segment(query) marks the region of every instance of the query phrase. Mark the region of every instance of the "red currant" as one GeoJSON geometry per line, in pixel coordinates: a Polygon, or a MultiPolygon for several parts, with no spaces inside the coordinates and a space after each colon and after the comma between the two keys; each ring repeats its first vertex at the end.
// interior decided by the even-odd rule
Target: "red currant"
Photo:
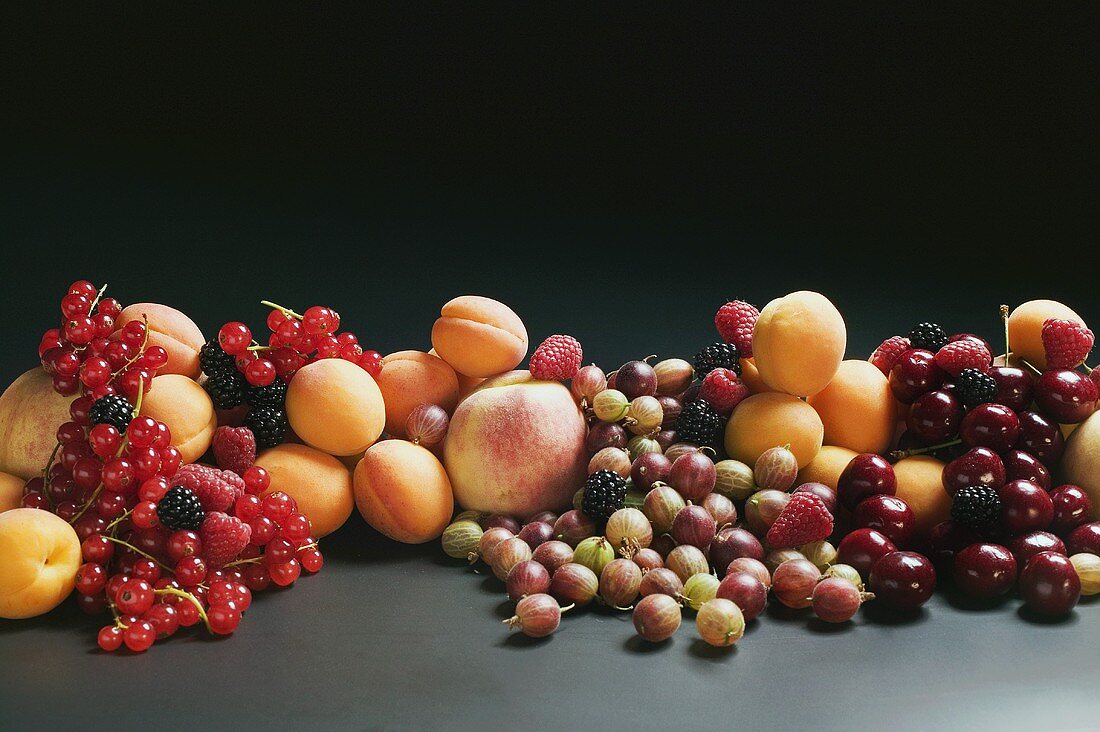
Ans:
{"type": "Polygon", "coordinates": [[[88,315],[91,311],[91,299],[82,294],[70,293],[62,298],[61,303],[61,312],[64,318],[69,319],[77,316],[88,315]]]}
{"type": "Polygon", "coordinates": [[[127,435],[129,444],[133,447],[142,448],[151,446],[158,433],[158,422],[152,418],[147,416],[138,416],[131,420],[127,428],[127,435]]]}
{"type": "Polygon", "coordinates": [[[302,322],[303,330],[309,335],[326,335],[334,333],[339,329],[340,319],[338,314],[329,308],[321,306],[312,306],[304,312],[302,322]]]}
{"type": "Polygon", "coordinates": [[[279,586],[284,587],[288,586],[294,583],[300,575],[301,567],[296,559],[292,559],[285,563],[268,567],[272,582],[279,586]]]}
{"type": "Polygon", "coordinates": [[[100,457],[108,457],[116,454],[121,443],[121,435],[117,428],[110,424],[102,423],[90,428],[88,440],[93,452],[100,457]]]}
{"type": "Polygon", "coordinates": [[[103,590],[107,581],[107,575],[106,571],[102,565],[94,562],[87,562],[79,567],[76,574],[75,588],[80,594],[87,595],[93,595],[103,590]]]}
{"type": "Polygon", "coordinates": [[[366,371],[373,377],[377,377],[382,371],[383,365],[383,357],[378,351],[370,350],[364,352],[358,361],[358,365],[366,371]]]}
{"type": "Polygon", "coordinates": [[[93,457],[86,457],[77,461],[73,468],[72,474],[74,483],[76,487],[86,491],[94,489],[100,483],[101,469],[101,463],[93,457]]]}
{"type": "Polygon", "coordinates": [[[120,612],[139,615],[149,609],[153,605],[154,595],[151,583],[144,579],[133,577],[124,582],[118,590],[115,596],[115,602],[120,612]]]}
{"type": "Polygon", "coordinates": [[[246,493],[238,498],[235,503],[234,510],[234,515],[238,518],[245,522],[250,522],[262,515],[261,500],[255,495],[246,493]]]}
{"type": "Polygon", "coordinates": [[[69,410],[72,420],[81,425],[86,427],[90,424],[89,419],[89,411],[94,403],[94,399],[89,396],[85,396],[74,400],[70,405],[69,410]]]}
{"type": "Polygon", "coordinates": [[[107,359],[100,356],[94,356],[89,358],[83,363],[80,374],[80,379],[85,386],[91,389],[106,385],[110,380],[112,372],[110,364],[107,359]]]}
{"type": "Polygon", "coordinates": [[[250,543],[256,546],[264,546],[274,538],[277,528],[273,521],[265,516],[261,516],[249,522],[251,528],[250,543]]]}
{"type": "Polygon", "coordinates": [[[133,355],[136,350],[134,347],[125,342],[121,341],[112,341],[104,350],[102,354],[107,360],[113,369],[117,370],[125,366],[133,355]]]}
{"type": "Polygon", "coordinates": [[[246,491],[251,494],[257,495],[261,494],[270,487],[270,476],[267,470],[261,467],[253,465],[246,470],[242,477],[246,487],[246,491]]]}
{"type": "Polygon", "coordinates": [[[294,499],[289,495],[281,491],[275,491],[263,497],[262,502],[262,508],[264,516],[279,524],[297,509],[294,499]]]}
{"type": "Polygon", "coordinates": [[[244,569],[243,580],[247,587],[253,592],[259,592],[268,588],[271,583],[271,578],[267,568],[265,565],[258,563],[249,565],[244,569]]]}
{"type": "Polygon", "coordinates": [[[194,531],[188,530],[178,530],[169,536],[166,548],[169,558],[177,562],[187,557],[198,556],[201,554],[202,545],[200,537],[194,531]]]}
{"type": "Polygon", "coordinates": [[[81,295],[91,300],[99,293],[94,284],[87,280],[79,280],[72,283],[67,290],[67,294],[81,295]]]}
{"type": "Polygon", "coordinates": [[[149,609],[144,615],[144,619],[152,624],[158,638],[162,639],[170,636],[176,632],[180,624],[178,611],[174,605],[159,603],[149,609]]]}
{"type": "Polygon", "coordinates": [[[95,534],[85,538],[81,545],[81,549],[82,555],[86,562],[95,562],[101,564],[105,564],[110,561],[114,554],[114,543],[110,541],[105,537],[99,534],[95,534]]]}
{"type": "Polygon", "coordinates": [[[58,428],[56,434],[57,442],[66,443],[84,439],[84,432],[83,427],[72,421],[67,421],[58,428]]]}
{"type": "Polygon", "coordinates": [[[147,367],[154,370],[160,369],[168,363],[169,357],[167,351],[162,346],[156,345],[147,347],[144,352],[142,358],[142,363],[147,367]]]}
{"type": "Polygon", "coordinates": [[[311,524],[308,518],[303,514],[295,512],[289,515],[284,521],[280,522],[282,533],[284,537],[292,542],[300,542],[308,538],[311,532],[311,524]]]}
{"type": "Polygon", "coordinates": [[[157,505],[150,501],[144,501],[139,503],[135,506],[131,515],[131,520],[136,528],[141,529],[149,529],[155,526],[159,523],[159,517],[157,513],[157,505]]]}
{"type": "MultiPolygon", "coordinates": [[[[94,327],[95,339],[107,339],[114,331],[115,322],[113,316],[101,313],[91,317],[94,327]]],[[[102,346],[100,348],[97,352],[101,352],[102,346]]]]}
{"type": "Polygon", "coordinates": [[[302,567],[308,572],[313,573],[320,571],[324,562],[322,553],[316,548],[299,551],[297,558],[302,567]]]}
{"type": "Polygon", "coordinates": [[[143,652],[153,645],[155,641],[157,633],[153,625],[147,620],[140,619],[132,623],[123,631],[123,641],[129,650],[136,652],[143,652]]]}
{"type": "Polygon", "coordinates": [[[236,321],[224,324],[219,331],[218,340],[223,350],[228,354],[236,356],[243,354],[247,351],[252,339],[251,330],[244,324],[236,321]]]}
{"type": "Polygon", "coordinates": [[[100,300],[97,310],[100,313],[109,315],[113,318],[117,318],[122,311],[121,303],[114,298],[104,298],[100,300]]]}
{"type": "Polygon", "coordinates": [[[296,549],[293,543],[286,539],[279,537],[271,540],[265,547],[264,558],[269,567],[286,563],[295,557],[296,549]]]}
{"type": "Polygon", "coordinates": [[[97,643],[100,649],[106,652],[112,652],[121,647],[123,640],[123,631],[115,625],[109,625],[100,629],[97,636],[97,643]]]}
{"type": "Polygon", "coordinates": [[[161,470],[164,475],[169,475],[174,476],[179,469],[183,461],[182,455],[176,446],[168,446],[160,450],[161,470]]]}
{"type": "Polygon", "coordinates": [[[100,494],[96,502],[96,512],[104,519],[111,520],[121,515],[126,509],[127,502],[125,497],[119,494],[108,490],[103,490],[100,494]]]}
{"type": "Polygon", "coordinates": [[[276,377],[276,369],[273,363],[269,360],[265,358],[257,358],[249,363],[245,371],[245,377],[249,384],[256,386],[267,386],[271,384],[276,377]]]}
{"type": "Polygon", "coordinates": [[[200,617],[198,609],[193,603],[187,600],[182,600],[175,606],[177,610],[179,625],[182,627],[190,627],[196,624],[200,621],[200,617]]]}
{"type": "Polygon", "coordinates": [[[233,633],[239,625],[241,619],[241,615],[239,611],[231,606],[221,605],[211,607],[208,611],[207,615],[210,628],[215,634],[222,635],[228,635],[233,633]]]}
{"type": "Polygon", "coordinates": [[[106,489],[122,493],[134,484],[134,474],[133,467],[129,461],[124,458],[116,458],[104,464],[102,474],[102,481],[106,489]]]}
{"type": "Polygon", "coordinates": [[[143,343],[146,337],[147,329],[144,323],[138,320],[134,320],[126,323],[122,328],[121,340],[136,351],[143,343]]]}
{"type": "Polygon", "coordinates": [[[162,475],[157,475],[142,482],[137,495],[139,501],[146,502],[158,503],[171,487],[169,480],[162,475]]]}
{"type": "Polygon", "coordinates": [[[206,579],[207,571],[206,565],[200,557],[192,555],[193,556],[185,556],[177,562],[174,573],[178,581],[185,587],[194,587],[198,585],[206,579]]]}
{"type": "Polygon", "coordinates": [[[62,334],[64,338],[74,345],[81,346],[88,344],[96,335],[96,328],[95,323],[92,318],[86,315],[76,316],[66,321],[62,328],[62,334]]]}
{"type": "Polygon", "coordinates": [[[316,339],[315,344],[317,354],[319,358],[335,358],[339,356],[341,345],[336,337],[330,336],[321,336],[316,339]]]}

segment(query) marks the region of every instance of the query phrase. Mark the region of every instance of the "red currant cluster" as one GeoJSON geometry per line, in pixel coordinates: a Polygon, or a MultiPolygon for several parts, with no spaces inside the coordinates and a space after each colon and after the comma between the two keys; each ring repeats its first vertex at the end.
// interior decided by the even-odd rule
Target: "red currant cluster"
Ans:
{"type": "Polygon", "coordinates": [[[113,298],[102,298],[106,286],[99,290],[91,282],[80,280],[72,284],[61,301],[62,325],[48,330],[42,336],[38,351],[43,368],[52,376],[54,389],[64,396],[80,393],[94,399],[119,392],[133,401],[141,388],[147,391],[156,372],[168,362],[168,355],[164,347],[148,345],[147,325],[141,321],[130,321],[116,331],[116,320],[123,310],[121,304],[113,298]]]}

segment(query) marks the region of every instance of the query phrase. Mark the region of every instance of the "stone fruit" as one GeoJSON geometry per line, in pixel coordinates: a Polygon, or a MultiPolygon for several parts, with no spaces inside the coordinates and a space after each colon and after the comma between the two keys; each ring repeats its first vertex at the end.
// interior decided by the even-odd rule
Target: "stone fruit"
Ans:
{"type": "Polygon", "coordinates": [[[863,577],[867,577],[872,568],[878,560],[890,553],[896,552],[897,548],[883,533],[873,529],[864,528],[854,530],[842,539],[837,549],[839,563],[852,566],[863,577]]]}
{"type": "Polygon", "coordinates": [[[906,420],[907,432],[925,445],[935,445],[947,442],[957,436],[964,414],[962,402],[953,392],[943,389],[938,389],[919,396],[910,406],[906,420]]]}
{"type": "Polygon", "coordinates": [[[1004,546],[983,542],[973,544],[961,550],[956,556],[954,566],[954,576],[956,584],[967,594],[975,598],[988,599],[1007,594],[1015,584],[1017,572],[1017,562],[1012,552],[1004,546]]]}
{"type": "Polygon", "coordinates": [[[318,538],[330,534],[344,524],[352,512],[355,502],[351,473],[341,461],[332,456],[308,446],[288,443],[266,450],[257,457],[256,465],[267,470],[271,483],[265,493],[281,491],[294,498],[301,512],[309,518],[312,526],[312,535],[318,538]]]}
{"type": "Polygon", "coordinates": [[[837,487],[841,473],[858,453],[847,448],[828,445],[823,445],[817,455],[811,462],[800,469],[796,482],[800,484],[809,483],[821,483],[835,491],[837,487]]]}
{"type": "Polygon", "coordinates": [[[877,494],[866,498],[857,505],[853,515],[853,526],[859,528],[870,528],[879,531],[892,541],[897,547],[906,547],[912,538],[915,524],[915,516],[907,504],[896,496],[877,494]]]}
{"type": "Polygon", "coordinates": [[[835,376],[843,358],[846,345],[846,330],[843,318],[832,302],[818,292],[798,291],[770,302],[762,310],[753,330],[753,358],[762,381],[772,388],[796,396],[810,396],[823,390],[835,376]]]}
{"type": "Polygon", "coordinates": [[[488,377],[508,372],[520,364],[527,352],[529,343],[526,328],[517,314],[505,305],[489,298],[469,295],[455,298],[442,307],[441,316],[433,325],[431,337],[433,346],[439,356],[461,374],[472,377],[488,377]]]}
{"type": "Polygon", "coordinates": [[[1039,485],[1031,481],[1017,480],[1006,483],[999,491],[1002,507],[1001,524],[1011,534],[1019,534],[1037,530],[1044,530],[1049,527],[1053,519],[1054,509],[1050,494],[1039,485]]]}
{"type": "Polygon", "coordinates": [[[198,326],[187,316],[177,309],[154,303],[135,303],[124,308],[115,319],[115,337],[121,334],[123,328],[131,321],[141,321],[143,317],[147,318],[149,345],[163,347],[168,355],[167,363],[157,371],[159,375],[178,374],[197,380],[201,371],[199,363],[199,352],[206,340],[198,326]]]}
{"type": "Polygon", "coordinates": [[[851,449],[860,453],[883,453],[889,448],[895,429],[896,403],[887,379],[878,368],[868,362],[860,360],[846,360],[841,363],[835,376],[823,390],[809,397],[808,402],[818,413],[823,424],[824,443],[851,449]]]}
{"type": "Polygon", "coordinates": [[[1004,484],[1006,477],[1004,462],[994,451],[986,447],[977,447],[968,451],[946,465],[942,474],[942,481],[945,491],[952,496],[961,488],[977,485],[985,485],[996,489],[1004,484]]]}
{"type": "Polygon", "coordinates": [[[1033,531],[1012,538],[1009,544],[1009,548],[1016,560],[1017,568],[1024,566],[1029,559],[1036,554],[1045,551],[1051,551],[1061,554],[1067,554],[1066,545],[1058,536],[1046,531],[1033,531]]]}
{"type": "Polygon", "coordinates": [[[913,512],[915,519],[913,538],[917,542],[925,537],[932,527],[950,517],[951,498],[943,487],[942,477],[944,469],[944,463],[932,457],[921,455],[903,459],[893,465],[897,486],[895,495],[906,503],[913,512]]]}
{"type": "Polygon", "coordinates": [[[995,366],[989,372],[997,384],[997,393],[995,403],[1001,404],[1017,412],[1022,412],[1032,403],[1034,380],[1031,373],[1021,368],[1010,366],[995,366]]]}
{"type": "Polygon", "coordinates": [[[0,513],[19,507],[20,507],[25,483],[24,479],[5,473],[0,472],[0,513]]]}
{"type": "Polygon", "coordinates": [[[386,422],[385,404],[378,386],[370,374],[357,365],[339,358],[318,360],[300,369],[289,385],[286,397],[286,411],[291,428],[306,444],[333,455],[344,456],[361,453],[373,444],[381,434],[386,422]]]}
{"type": "Polygon", "coordinates": [[[1029,453],[1014,449],[1001,454],[1005,469],[1005,477],[1006,481],[1019,480],[1029,480],[1039,484],[1046,490],[1051,489],[1052,479],[1049,471],[1039,460],[1029,453]]]}
{"type": "Polygon", "coordinates": [[[46,613],[58,606],[74,589],[76,573],[82,561],[80,542],[74,530],[65,520],[50,512],[31,508],[17,508],[0,514],[0,618],[13,619],[29,618],[46,613]]]}
{"type": "Polygon", "coordinates": [[[56,443],[56,428],[70,419],[69,408],[72,398],[59,395],[52,387],[52,378],[41,368],[34,368],[21,375],[0,395],[0,470],[26,480],[38,476],[47,463],[56,443]]]}
{"type": "Polygon", "coordinates": [[[933,352],[921,349],[913,349],[901,354],[890,373],[889,383],[893,393],[897,400],[904,404],[910,404],[923,394],[938,388],[944,382],[945,374],[935,362],[933,352]]]}
{"type": "Polygon", "coordinates": [[[421,404],[435,404],[441,406],[449,415],[459,402],[460,387],[455,372],[445,361],[434,355],[414,350],[405,350],[384,356],[384,368],[377,378],[377,385],[383,398],[385,409],[385,430],[391,435],[402,439],[406,438],[406,422],[410,413],[421,404]]]}
{"type": "Polygon", "coordinates": [[[354,472],[355,503],[364,519],[373,527],[390,538],[406,543],[418,544],[437,539],[448,524],[454,508],[451,485],[447,474],[439,460],[427,449],[402,440],[385,440],[368,449],[354,472]]]}
{"type": "Polygon", "coordinates": [[[1035,402],[1040,411],[1063,424],[1077,424],[1085,420],[1096,411],[1098,392],[1097,382],[1075,370],[1059,369],[1045,372],[1035,383],[1035,402]]]}
{"type": "Polygon", "coordinates": [[[184,375],[166,374],[154,378],[149,392],[144,396],[141,406],[141,414],[165,423],[172,432],[172,443],[180,452],[185,463],[197,462],[210,447],[217,424],[217,418],[212,401],[206,391],[194,381],[184,375]]]}
{"type": "Polygon", "coordinates": [[[1019,435],[1016,446],[1020,449],[1033,455],[1050,468],[1055,466],[1064,453],[1065,441],[1059,425],[1055,422],[1034,411],[1023,411],[1018,414],[1019,428],[1019,435]]]}
{"type": "Polygon", "coordinates": [[[849,510],[854,510],[859,503],[870,496],[879,494],[894,495],[897,487],[897,482],[893,467],[882,457],[876,454],[866,453],[856,456],[843,471],[838,480],[837,491],[838,501],[849,510]]]}
{"type": "Polygon", "coordinates": [[[1042,371],[1047,367],[1045,348],[1042,341],[1042,328],[1045,321],[1049,319],[1071,320],[1083,324],[1085,323],[1076,312],[1061,303],[1050,300],[1033,300],[1021,304],[1012,311],[1008,319],[1008,336],[1014,355],[1025,360],[1042,371]]]}
{"type": "Polygon", "coordinates": [[[1066,484],[1055,488],[1050,492],[1054,511],[1051,529],[1063,535],[1067,534],[1080,525],[1093,519],[1091,498],[1079,487],[1071,484],[1066,484]]]}
{"type": "Polygon", "coordinates": [[[873,564],[868,579],[868,587],[875,595],[876,601],[893,608],[901,610],[913,610],[928,602],[936,585],[936,574],[931,561],[921,554],[905,551],[897,551],[885,555],[873,564]]]}
{"type": "Polygon", "coordinates": [[[732,414],[725,431],[725,446],[729,457],[752,466],[763,452],[778,445],[789,445],[800,469],[809,464],[818,453],[822,445],[824,428],[818,414],[810,405],[794,396],[772,392],[750,396],[740,403],[732,414]]]}
{"type": "Polygon", "coordinates": [[[1029,559],[1020,572],[1019,581],[1020,592],[1026,607],[1037,614],[1049,617],[1056,617],[1068,614],[1077,603],[1081,593],[1081,583],[1073,564],[1067,556],[1051,552],[1040,552],[1029,559]]]}

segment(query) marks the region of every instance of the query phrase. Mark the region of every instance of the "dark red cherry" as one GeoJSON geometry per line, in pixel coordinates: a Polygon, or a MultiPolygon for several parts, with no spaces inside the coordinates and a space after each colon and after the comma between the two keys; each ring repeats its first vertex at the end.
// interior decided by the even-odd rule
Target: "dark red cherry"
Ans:
{"type": "Polygon", "coordinates": [[[1068,614],[1077,603],[1080,597],[1081,585],[1079,577],[1068,557],[1054,552],[1042,552],[1030,558],[1019,575],[1020,592],[1026,607],[1038,614],[1050,617],[1056,617],[1068,614]]]}
{"type": "Polygon", "coordinates": [[[1054,509],[1050,494],[1037,483],[1026,480],[1015,480],[1007,483],[998,490],[1002,505],[1002,526],[1011,534],[1015,534],[1038,530],[1044,530],[1049,527],[1053,518],[1054,509]]]}
{"type": "Polygon", "coordinates": [[[930,557],[938,568],[950,570],[953,565],[954,559],[958,552],[970,545],[978,542],[980,538],[976,531],[969,527],[949,519],[933,526],[928,535],[928,544],[930,548],[930,557]]]}
{"type": "Polygon", "coordinates": [[[1006,451],[1001,457],[1004,465],[1006,481],[1019,480],[1029,480],[1037,483],[1046,490],[1049,490],[1052,484],[1050,473],[1044,465],[1031,454],[1018,449],[1006,451]]]}
{"type": "Polygon", "coordinates": [[[932,562],[926,557],[915,552],[901,551],[887,554],[877,561],[870,571],[868,583],[869,589],[875,594],[876,602],[896,609],[909,610],[920,607],[930,598],[936,585],[936,575],[932,562]]]}
{"type": "Polygon", "coordinates": [[[935,445],[952,440],[958,435],[959,427],[963,419],[963,405],[957,396],[943,389],[939,389],[919,396],[911,405],[906,422],[909,433],[926,445],[935,445]]]}
{"type": "Polygon", "coordinates": [[[942,476],[943,485],[948,494],[953,496],[958,489],[975,485],[983,485],[998,489],[1004,484],[1006,477],[1006,470],[1002,459],[993,451],[985,447],[975,447],[945,465],[942,476]]]}
{"type": "Polygon", "coordinates": [[[1066,539],[1066,550],[1069,555],[1085,552],[1096,554],[1100,554],[1100,522],[1090,522],[1079,526],[1072,531],[1066,539]]]}
{"type": "Polygon", "coordinates": [[[907,546],[913,534],[915,526],[915,515],[906,502],[897,496],[878,494],[870,496],[859,503],[853,514],[853,527],[875,529],[884,535],[898,547],[907,546]]]}
{"type": "Polygon", "coordinates": [[[989,599],[1003,595],[1009,592],[1015,584],[1017,575],[1017,562],[1012,552],[1007,548],[1001,545],[983,542],[974,544],[964,549],[957,554],[954,567],[954,578],[957,585],[967,594],[975,598],[989,599]]]}
{"type": "Polygon", "coordinates": [[[1080,487],[1070,484],[1066,484],[1054,488],[1051,492],[1054,512],[1051,529],[1057,533],[1064,535],[1070,532],[1077,527],[1093,519],[1091,499],[1080,487]]]}
{"type": "Polygon", "coordinates": [[[1018,414],[1020,430],[1016,447],[1035,456],[1048,467],[1054,466],[1063,454],[1065,442],[1063,434],[1058,423],[1052,421],[1038,412],[1032,411],[1025,411],[1018,414]]]}
{"type": "Polygon", "coordinates": [[[1014,537],[1010,542],[1009,546],[1017,561],[1018,567],[1022,567],[1035,554],[1045,551],[1053,551],[1057,553],[1066,554],[1066,547],[1063,541],[1055,535],[1047,531],[1033,531],[1014,537]]]}
{"type": "Polygon", "coordinates": [[[966,414],[961,425],[960,434],[965,444],[971,447],[987,447],[997,452],[1002,452],[1011,448],[1016,444],[1020,430],[1019,420],[1015,412],[1001,404],[987,403],[976,407],[966,414]]]}
{"type": "Polygon", "coordinates": [[[873,453],[862,453],[853,458],[839,476],[837,488],[838,501],[849,510],[854,510],[859,503],[869,496],[879,494],[894,495],[896,491],[896,477],[892,465],[881,456],[873,453]]]}
{"type": "Polygon", "coordinates": [[[837,548],[839,563],[848,564],[857,570],[862,577],[866,578],[872,567],[877,561],[898,548],[883,534],[875,529],[861,528],[851,532],[841,540],[837,548]]]}
{"type": "Polygon", "coordinates": [[[991,368],[990,374],[997,383],[998,390],[995,402],[1004,405],[1017,412],[1025,409],[1032,403],[1034,380],[1032,375],[1024,369],[1008,366],[1000,366],[991,368]]]}
{"type": "Polygon", "coordinates": [[[1036,381],[1034,401],[1042,412],[1062,424],[1076,424],[1081,422],[1095,411],[1098,394],[1097,383],[1084,374],[1068,369],[1055,369],[1046,372],[1036,381]]]}
{"type": "Polygon", "coordinates": [[[938,388],[943,382],[945,375],[943,371],[934,361],[934,354],[929,351],[921,349],[911,349],[900,356],[891,371],[888,381],[896,398],[903,403],[910,404],[921,395],[938,388]]]}

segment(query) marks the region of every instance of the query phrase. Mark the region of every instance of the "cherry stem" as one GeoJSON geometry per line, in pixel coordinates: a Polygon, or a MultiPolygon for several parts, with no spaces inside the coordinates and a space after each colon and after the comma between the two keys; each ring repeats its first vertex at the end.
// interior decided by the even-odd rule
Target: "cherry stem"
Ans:
{"type": "Polygon", "coordinates": [[[299,320],[303,320],[303,315],[299,314],[291,309],[282,306],[267,300],[262,300],[260,304],[277,310],[289,317],[292,317],[299,320]]]}
{"type": "Polygon", "coordinates": [[[1010,312],[1010,307],[1006,304],[1002,304],[1000,307],[1000,314],[1004,324],[1005,346],[1005,366],[1008,366],[1008,361],[1010,352],[1009,331],[1008,320],[1010,312]]]}
{"type": "Polygon", "coordinates": [[[127,548],[142,556],[147,559],[151,560],[163,569],[169,572],[174,572],[172,568],[167,566],[158,560],[153,556],[125,541],[112,536],[101,534],[106,539],[111,542],[127,548]]]}
{"type": "Polygon", "coordinates": [[[954,446],[962,443],[962,439],[956,439],[951,441],[931,446],[918,448],[914,448],[907,450],[895,450],[890,453],[889,457],[895,460],[900,460],[909,457],[930,453],[945,448],[954,446]]]}
{"type": "Polygon", "coordinates": [[[1025,359],[1020,358],[1020,363],[1025,366],[1028,370],[1032,371],[1035,376],[1042,376],[1043,372],[1036,367],[1025,359]]]}
{"type": "Polygon", "coordinates": [[[160,589],[153,590],[155,595],[164,596],[168,595],[177,597],[188,601],[195,606],[201,619],[209,632],[213,633],[208,617],[200,601],[191,593],[171,587],[167,587],[160,589]]]}

